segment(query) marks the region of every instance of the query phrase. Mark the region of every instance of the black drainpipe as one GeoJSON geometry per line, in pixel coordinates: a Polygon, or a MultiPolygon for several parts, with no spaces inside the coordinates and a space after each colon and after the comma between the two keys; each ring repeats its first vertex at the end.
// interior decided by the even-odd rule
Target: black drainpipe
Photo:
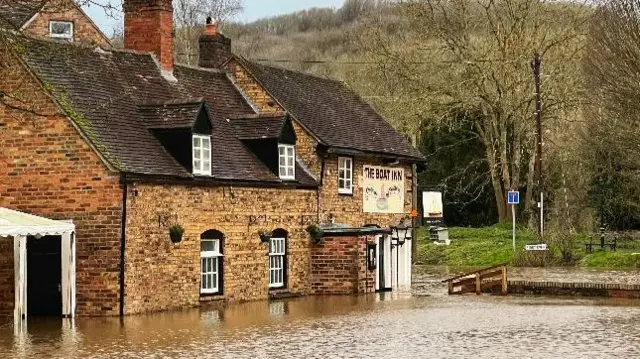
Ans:
{"type": "Polygon", "coordinates": [[[123,175],[121,179],[123,184],[122,207],[121,231],[120,246],[120,262],[119,285],[119,313],[120,317],[124,317],[124,307],[125,285],[125,259],[126,237],[127,204],[128,186],[126,181],[126,177],[123,175]]]}
{"type": "Polygon", "coordinates": [[[323,153],[322,157],[321,168],[319,183],[319,185],[317,189],[317,222],[320,223],[321,218],[321,192],[323,187],[325,167],[325,163],[327,155],[323,153]]]}

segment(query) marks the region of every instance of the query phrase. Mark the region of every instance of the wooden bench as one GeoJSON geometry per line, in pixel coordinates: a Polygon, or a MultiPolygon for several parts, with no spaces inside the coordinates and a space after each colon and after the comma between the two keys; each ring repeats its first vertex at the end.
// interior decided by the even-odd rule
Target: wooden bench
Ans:
{"type": "Polygon", "coordinates": [[[616,251],[617,243],[617,237],[613,235],[613,241],[607,242],[606,242],[604,233],[602,234],[599,241],[598,242],[594,242],[592,237],[590,237],[589,243],[585,243],[585,248],[588,253],[590,253],[593,251],[594,247],[598,247],[603,250],[604,250],[608,247],[610,251],[616,251]]]}

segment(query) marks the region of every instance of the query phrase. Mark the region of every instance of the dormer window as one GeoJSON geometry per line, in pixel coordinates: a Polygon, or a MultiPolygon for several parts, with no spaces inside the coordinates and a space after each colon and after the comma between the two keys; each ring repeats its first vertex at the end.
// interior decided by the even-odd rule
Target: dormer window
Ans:
{"type": "Polygon", "coordinates": [[[279,175],[280,179],[284,179],[291,180],[295,179],[295,147],[292,145],[280,144],[278,145],[279,155],[279,175]]]}
{"type": "Polygon", "coordinates": [[[211,175],[211,137],[206,135],[193,135],[193,174],[198,175],[211,175]]]}
{"type": "Polygon", "coordinates": [[[60,39],[72,42],[73,40],[73,23],[66,21],[50,21],[49,24],[50,38],[60,39]]]}

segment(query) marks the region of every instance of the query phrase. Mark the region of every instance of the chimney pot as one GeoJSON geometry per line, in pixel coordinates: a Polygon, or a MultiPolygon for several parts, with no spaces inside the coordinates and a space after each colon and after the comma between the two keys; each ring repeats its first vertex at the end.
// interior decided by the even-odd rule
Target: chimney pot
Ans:
{"type": "Polygon", "coordinates": [[[217,27],[212,21],[211,17],[208,17],[206,23],[205,32],[199,37],[199,61],[198,66],[206,68],[220,68],[231,56],[231,40],[218,32],[217,27]]]}
{"type": "Polygon", "coordinates": [[[210,36],[215,36],[217,33],[217,27],[215,23],[214,24],[211,17],[207,17],[206,21],[206,25],[204,34],[210,36]]]}

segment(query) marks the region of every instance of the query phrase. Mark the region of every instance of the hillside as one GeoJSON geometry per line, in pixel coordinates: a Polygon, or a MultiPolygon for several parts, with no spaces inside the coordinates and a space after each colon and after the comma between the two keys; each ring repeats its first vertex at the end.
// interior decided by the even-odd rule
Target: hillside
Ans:
{"type": "MultiPolygon", "coordinates": [[[[259,20],[248,24],[237,24],[233,23],[225,25],[222,30],[225,34],[233,39],[234,52],[246,57],[256,59],[269,59],[288,60],[292,62],[279,63],[282,66],[297,70],[302,70],[323,75],[339,72],[334,64],[304,63],[310,61],[347,61],[358,57],[358,45],[356,37],[365,18],[370,12],[349,16],[345,15],[344,9],[313,8],[305,11],[259,20]]],[[[386,8],[378,11],[390,11],[386,8]]]]}

